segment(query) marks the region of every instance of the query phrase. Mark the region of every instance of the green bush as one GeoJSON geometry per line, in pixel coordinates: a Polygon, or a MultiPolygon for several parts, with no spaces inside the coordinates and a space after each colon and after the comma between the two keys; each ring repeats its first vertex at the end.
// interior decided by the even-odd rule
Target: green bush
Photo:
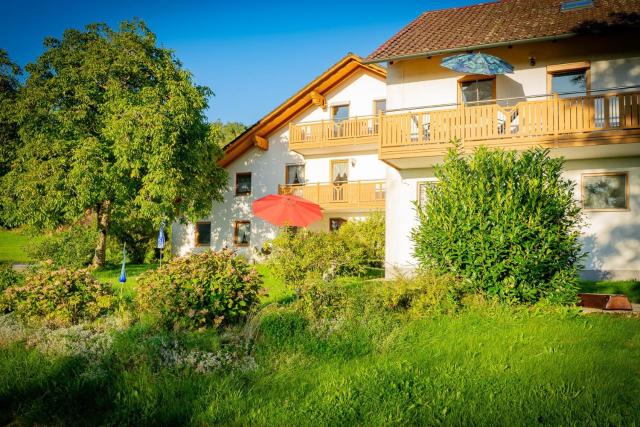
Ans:
{"type": "Polygon", "coordinates": [[[9,305],[8,301],[5,301],[4,291],[10,287],[21,284],[24,278],[23,275],[14,270],[11,265],[5,264],[0,264],[0,313],[4,313],[9,311],[9,305]]]}
{"type": "Polygon", "coordinates": [[[309,278],[322,277],[327,280],[340,276],[360,276],[367,272],[369,268],[382,266],[384,259],[384,215],[377,213],[364,220],[356,220],[347,222],[336,232],[316,232],[305,229],[294,229],[286,228],[271,242],[269,263],[276,277],[296,288],[301,288],[309,278]]]}
{"type": "Polygon", "coordinates": [[[348,304],[347,300],[348,296],[343,287],[333,282],[326,283],[319,278],[309,279],[301,289],[300,297],[297,301],[298,307],[309,317],[313,319],[330,318],[335,317],[348,304]]]}
{"type": "Polygon", "coordinates": [[[350,247],[361,247],[364,253],[366,264],[372,267],[381,267],[384,265],[385,253],[385,217],[384,212],[376,211],[363,220],[356,220],[348,221],[341,226],[337,233],[342,237],[350,247]]]}
{"type": "Polygon", "coordinates": [[[418,207],[419,225],[414,231],[415,254],[422,266],[443,273],[451,273],[468,281],[477,289],[508,303],[519,302],[531,303],[547,298],[562,302],[575,302],[577,289],[577,270],[580,259],[579,228],[582,214],[573,194],[574,183],[562,177],[563,160],[549,157],[548,150],[536,149],[518,154],[514,151],[490,150],[482,147],[466,158],[457,148],[450,151],[443,163],[434,169],[439,184],[427,188],[424,206],[418,207]]]}
{"type": "Polygon", "coordinates": [[[464,288],[460,281],[449,275],[438,275],[427,271],[418,273],[415,277],[400,277],[384,283],[380,291],[383,309],[394,311],[408,311],[414,315],[451,313],[457,309],[464,294],[464,288]]]}
{"type": "Polygon", "coordinates": [[[84,321],[92,321],[103,315],[107,314],[113,307],[115,300],[110,285],[99,283],[87,270],[70,270],[65,268],[56,270],[43,269],[26,276],[24,283],[7,288],[4,292],[5,301],[8,309],[12,310],[18,317],[28,322],[37,323],[43,322],[53,327],[62,327],[80,323],[84,321]]]}
{"type": "Polygon", "coordinates": [[[91,264],[94,254],[97,238],[97,231],[92,227],[79,224],[62,231],[54,232],[27,246],[25,249],[30,258],[41,261],[52,261],[53,265],[58,267],[79,268],[85,267],[91,264]]]}
{"type": "Polygon", "coordinates": [[[259,301],[262,281],[257,271],[242,258],[228,249],[219,252],[209,251],[174,259],[156,270],[150,270],[142,274],[137,281],[138,289],[136,301],[141,311],[152,314],[165,326],[174,329],[194,329],[231,324],[243,319],[259,301]]]}

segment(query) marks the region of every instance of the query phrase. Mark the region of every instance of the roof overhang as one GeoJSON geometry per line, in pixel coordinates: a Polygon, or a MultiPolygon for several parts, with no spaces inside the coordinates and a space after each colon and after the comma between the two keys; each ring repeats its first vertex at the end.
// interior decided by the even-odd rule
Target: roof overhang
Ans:
{"type": "Polygon", "coordinates": [[[504,47],[550,41],[564,39],[576,36],[578,33],[568,33],[550,36],[532,38],[507,41],[481,45],[464,46],[460,47],[422,52],[381,58],[369,59],[363,61],[364,64],[372,64],[384,62],[415,59],[426,57],[480,50],[504,47]]]}
{"type": "Polygon", "coordinates": [[[224,157],[218,162],[223,168],[227,166],[252,147],[256,147],[262,150],[268,150],[268,137],[312,105],[317,105],[321,102],[319,98],[358,72],[366,72],[385,80],[387,72],[385,68],[373,63],[365,64],[362,58],[354,54],[349,53],[339,61],[290,98],[276,108],[224,147],[224,157]]]}

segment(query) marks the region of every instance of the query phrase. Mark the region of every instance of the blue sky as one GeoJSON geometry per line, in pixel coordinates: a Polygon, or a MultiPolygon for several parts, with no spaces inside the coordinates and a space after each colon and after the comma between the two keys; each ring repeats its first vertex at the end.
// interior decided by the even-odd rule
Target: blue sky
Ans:
{"type": "Polygon", "coordinates": [[[156,34],[161,45],[175,50],[176,55],[193,74],[196,82],[211,87],[216,95],[210,101],[209,118],[252,124],[350,51],[365,56],[424,11],[477,3],[472,0],[411,1],[402,0],[384,1],[299,2],[257,1],[121,1],[18,1],[4,0],[0,20],[0,47],[7,49],[11,57],[21,65],[33,61],[42,51],[42,41],[45,36],[59,37],[66,28],[80,28],[91,22],[105,22],[114,27],[123,19],[142,18],[156,34]]]}

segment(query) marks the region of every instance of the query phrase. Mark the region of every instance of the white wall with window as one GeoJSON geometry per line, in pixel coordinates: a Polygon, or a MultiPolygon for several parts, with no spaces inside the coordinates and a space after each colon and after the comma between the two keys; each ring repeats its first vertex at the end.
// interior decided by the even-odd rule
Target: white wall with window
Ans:
{"type": "MultiPolygon", "coordinates": [[[[574,196],[583,208],[584,222],[581,230],[583,249],[585,253],[583,275],[587,279],[640,279],[640,157],[566,160],[564,176],[575,183],[574,196]]],[[[410,231],[418,224],[413,202],[420,199],[420,185],[433,185],[437,182],[432,169],[413,169],[400,171],[389,168],[387,178],[386,213],[386,274],[391,277],[397,274],[410,272],[417,267],[410,231]]]]}

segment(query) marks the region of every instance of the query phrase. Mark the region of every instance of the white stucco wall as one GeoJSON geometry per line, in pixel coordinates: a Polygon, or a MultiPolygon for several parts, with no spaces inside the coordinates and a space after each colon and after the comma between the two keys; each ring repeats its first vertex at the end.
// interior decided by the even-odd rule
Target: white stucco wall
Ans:
{"type": "MultiPolygon", "coordinates": [[[[609,278],[616,279],[640,279],[640,157],[625,158],[570,160],[566,162],[564,176],[576,182],[575,195],[577,201],[582,201],[581,176],[586,173],[617,172],[627,172],[629,177],[629,209],[617,211],[584,211],[585,224],[582,229],[583,250],[587,255],[584,261],[583,277],[591,279],[609,278]]],[[[410,231],[418,224],[413,202],[417,199],[417,183],[426,180],[434,180],[433,168],[398,171],[390,168],[387,177],[386,222],[386,257],[387,275],[392,276],[398,273],[411,271],[418,265],[413,255],[413,244],[410,231]]]]}
{"type": "MultiPolygon", "coordinates": [[[[212,226],[211,245],[207,247],[195,247],[194,225],[174,224],[172,234],[174,253],[181,256],[193,251],[197,252],[212,249],[217,250],[227,247],[233,248],[251,259],[265,242],[274,238],[278,232],[278,228],[252,215],[251,203],[255,200],[270,194],[277,194],[278,186],[285,183],[285,168],[287,164],[305,164],[305,178],[307,183],[330,182],[330,165],[332,160],[345,159],[349,160],[349,180],[385,180],[387,165],[377,159],[377,147],[372,147],[372,152],[359,152],[353,155],[337,154],[316,155],[306,159],[302,156],[288,150],[288,123],[268,137],[269,149],[265,152],[254,147],[237,159],[226,168],[228,173],[228,189],[224,194],[224,202],[212,203],[212,214],[207,218],[202,218],[203,221],[211,221],[212,226]],[[233,243],[234,223],[238,220],[251,220],[251,241],[249,247],[235,247],[233,243]],[[252,172],[252,191],[251,195],[235,196],[235,173],[252,172]]],[[[325,95],[328,107],[324,109],[314,106],[309,108],[293,120],[294,123],[330,119],[330,105],[350,103],[350,117],[373,115],[373,100],[384,99],[386,95],[385,81],[368,73],[362,72],[351,77],[325,95]]],[[[365,212],[325,212],[322,220],[312,225],[310,229],[328,231],[330,218],[360,219],[368,214],[365,212]]]]}

